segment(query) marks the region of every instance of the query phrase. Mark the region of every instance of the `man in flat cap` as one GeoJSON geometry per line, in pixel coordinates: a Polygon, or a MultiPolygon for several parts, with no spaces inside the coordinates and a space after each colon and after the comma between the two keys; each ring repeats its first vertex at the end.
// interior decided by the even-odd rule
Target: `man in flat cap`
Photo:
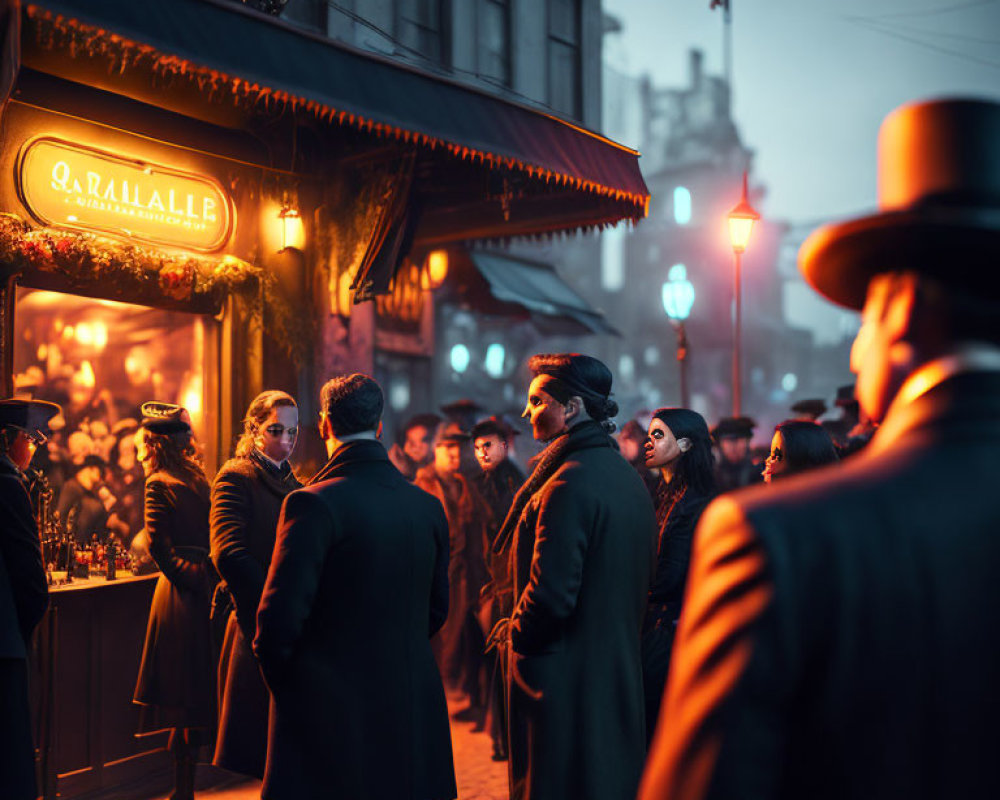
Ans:
{"type": "Polygon", "coordinates": [[[0,787],[2,796],[11,800],[34,800],[37,796],[31,722],[28,700],[27,654],[32,633],[44,614],[48,601],[46,578],[40,546],[39,534],[24,477],[36,449],[46,441],[49,420],[61,410],[58,405],[40,401],[9,399],[0,401],[0,787]]]}
{"type": "Polygon", "coordinates": [[[611,398],[612,376],[605,364],[587,355],[563,353],[534,355],[528,364],[533,376],[524,413],[530,419],[535,440],[547,443],[528,479],[518,492],[493,547],[497,553],[510,546],[513,575],[513,612],[508,622],[500,621],[492,637],[508,653],[509,767],[511,800],[633,800],[645,752],[644,698],[640,654],[641,628],[654,567],[656,532],[652,502],[638,474],[620,454],[610,435],[618,404],[611,398]]]}
{"type": "Polygon", "coordinates": [[[762,482],[761,466],[754,463],[750,448],[750,444],[756,423],[751,417],[723,417],[711,432],[719,453],[715,473],[717,491],[721,493],[762,482]]]}
{"type": "Polygon", "coordinates": [[[1000,554],[1000,504],[995,467],[1000,441],[1000,234],[1000,103],[974,100],[941,100],[904,106],[886,117],[879,136],[879,213],[819,229],[802,246],[799,265],[813,288],[832,301],[862,311],[862,324],[850,355],[861,409],[881,426],[868,447],[840,468],[811,471],[766,490],[749,490],[719,499],[706,510],[696,535],[689,587],[660,720],[640,794],[641,800],[720,798],[903,798],[919,800],[1000,796],[996,756],[1000,748],[1000,595],[996,587],[1000,554]]]}

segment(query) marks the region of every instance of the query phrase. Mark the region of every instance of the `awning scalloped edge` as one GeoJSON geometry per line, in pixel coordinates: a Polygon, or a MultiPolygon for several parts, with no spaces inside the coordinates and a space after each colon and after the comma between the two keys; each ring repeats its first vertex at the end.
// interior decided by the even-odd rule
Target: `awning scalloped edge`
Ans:
{"type": "Polygon", "coordinates": [[[537,180],[586,191],[633,206],[634,213],[625,216],[633,220],[643,219],[648,213],[649,196],[628,192],[524,162],[512,157],[502,156],[446,141],[425,134],[374,121],[359,115],[239,78],[208,67],[199,66],[181,57],[162,53],[153,47],[31,4],[24,7],[26,18],[34,24],[36,40],[45,49],[66,49],[73,59],[82,51],[91,56],[109,58],[111,71],[123,73],[127,68],[145,65],[161,76],[187,80],[214,101],[224,94],[236,105],[263,105],[266,110],[301,109],[328,123],[352,126],[356,129],[435,149],[443,149],[457,158],[520,171],[537,180]],[[68,42],[56,42],[55,33],[67,36],[68,42]]]}

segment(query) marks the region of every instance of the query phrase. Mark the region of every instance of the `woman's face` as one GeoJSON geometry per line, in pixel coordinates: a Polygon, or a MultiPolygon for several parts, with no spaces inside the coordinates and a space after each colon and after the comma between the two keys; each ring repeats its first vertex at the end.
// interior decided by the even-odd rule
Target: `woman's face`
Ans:
{"type": "Polygon", "coordinates": [[[771,483],[774,478],[787,470],[787,464],[784,439],[780,431],[776,431],[772,439],[770,453],[765,463],[765,467],[763,471],[763,476],[765,483],[771,483]]]}
{"type": "Polygon", "coordinates": [[[146,476],[152,474],[152,464],[149,457],[150,453],[144,430],[138,429],[134,436],[134,442],[136,451],[135,458],[142,466],[143,471],[146,476]]]}
{"type": "Polygon", "coordinates": [[[659,468],[670,465],[677,461],[690,444],[689,440],[685,439],[677,440],[668,426],[660,418],[653,418],[648,429],[648,435],[644,447],[645,465],[650,468],[659,468]]]}
{"type": "Polygon", "coordinates": [[[289,458],[294,448],[298,431],[298,409],[293,406],[278,406],[271,409],[268,416],[260,423],[254,442],[258,450],[273,461],[280,464],[289,458]]]}

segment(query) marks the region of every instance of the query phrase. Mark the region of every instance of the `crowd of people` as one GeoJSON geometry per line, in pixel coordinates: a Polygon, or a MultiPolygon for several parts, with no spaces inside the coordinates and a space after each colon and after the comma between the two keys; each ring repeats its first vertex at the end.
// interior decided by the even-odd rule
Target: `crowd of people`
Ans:
{"type": "MultiPolygon", "coordinates": [[[[892,188],[878,214],[820,230],[802,247],[802,270],[820,294],[863,312],[851,360],[858,384],[837,394],[843,417],[823,424],[824,401],[805,400],[775,429],[765,458],[751,449],[754,420],[732,416],[712,427],[691,408],[662,408],[615,431],[611,371],[597,359],[576,352],[533,355],[524,414],[541,449],[525,475],[511,457],[517,433],[507,421],[465,401],[411,419],[390,449],[381,444],[383,391],[362,374],[334,377],[321,390],[319,427],[329,461],[303,485],[288,466],[300,426],[295,398],[274,389],[253,399],[234,455],[210,485],[184,408],[147,402],[133,439],[143,484],[144,527],[158,577],[135,694],[145,730],[170,730],[178,799],[191,797],[198,749],[212,745],[217,766],[262,778],[265,799],[326,797],[449,800],[457,795],[446,697],[464,698],[455,716],[489,733],[495,759],[507,762],[512,800],[690,800],[720,797],[981,797],[1000,792],[994,768],[1000,648],[991,634],[1000,614],[993,583],[1000,552],[1000,507],[989,490],[1000,434],[1000,300],[990,270],[1000,246],[1000,225],[983,198],[1000,198],[999,162],[1000,103],[938,101],[899,109],[883,126],[883,165],[892,188]],[[213,641],[213,620],[222,622],[221,649],[213,641]]],[[[41,401],[0,401],[0,500],[4,507],[0,593],[1,748],[6,797],[34,797],[30,724],[23,691],[26,642],[45,609],[45,580],[24,473],[60,408],[41,401]]],[[[83,457],[70,497],[93,491],[99,464],[83,457]]]]}

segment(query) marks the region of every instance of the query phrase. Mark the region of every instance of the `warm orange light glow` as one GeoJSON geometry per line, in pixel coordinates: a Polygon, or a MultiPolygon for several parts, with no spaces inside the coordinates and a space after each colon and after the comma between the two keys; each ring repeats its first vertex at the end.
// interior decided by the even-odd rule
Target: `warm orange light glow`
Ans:
{"type": "Polygon", "coordinates": [[[740,201],[728,214],[730,240],[734,252],[743,253],[747,246],[755,222],[760,219],[760,214],[749,204],[748,193],[747,173],[743,172],[742,196],[740,201]]]}
{"type": "Polygon", "coordinates": [[[94,342],[94,331],[92,327],[89,323],[81,322],[75,328],[75,338],[81,345],[88,346],[92,345],[94,342]]]}
{"type": "Polygon", "coordinates": [[[282,250],[290,248],[301,250],[305,243],[305,235],[303,222],[298,210],[294,207],[283,206],[278,215],[282,228],[281,234],[282,250]]]}
{"type": "Polygon", "coordinates": [[[447,277],[449,264],[447,251],[441,250],[434,250],[427,257],[424,270],[421,279],[421,288],[432,290],[439,288],[447,277]]]}
{"type": "Polygon", "coordinates": [[[79,378],[81,384],[92,389],[96,384],[96,379],[92,364],[89,360],[84,360],[81,365],[80,369],[79,378]]]}
{"type": "Polygon", "coordinates": [[[28,143],[20,153],[17,174],[20,190],[26,204],[36,218],[49,225],[111,233],[155,244],[174,245],[197,251],[216,251],[229,237],[232,226],[231,204],[223,189],[211,179],[48,138],[39,138],[28,143]]]}

